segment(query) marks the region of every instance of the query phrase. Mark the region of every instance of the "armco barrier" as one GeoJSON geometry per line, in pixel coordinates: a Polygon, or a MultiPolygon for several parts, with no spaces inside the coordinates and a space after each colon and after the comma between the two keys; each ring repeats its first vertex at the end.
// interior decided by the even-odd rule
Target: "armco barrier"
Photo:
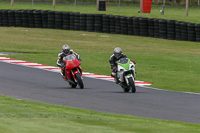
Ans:
{"type": "Polygon", "coordinates": [[[76,30],[94,32],[109,33],[116,34],[133,35],[149,37],[164,38],[162,39],[176,40],[193,41],[200,42],[200,24],[179,21],[173,20],[169,20],[152,18],[136,17],[130,17],[114,15],[96,14],[88,14],[76,12],[67,12],[44,10],[12,10],[0,9],[0,27],[18,27],[41,28],[59,29],[70,30],[76,30]]]}

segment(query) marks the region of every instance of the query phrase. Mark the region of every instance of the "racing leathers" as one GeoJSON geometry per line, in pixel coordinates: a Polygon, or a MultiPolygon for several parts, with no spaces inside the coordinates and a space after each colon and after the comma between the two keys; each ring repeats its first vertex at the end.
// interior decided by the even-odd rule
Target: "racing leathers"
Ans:
{"type": "Polygon", "coordinates": [[[121,59],[122,58],[127,58],[127,56],[126,55],[122,53],[120,57],[118,58],[116,58],[114,54],[112,54],[109,60],[111,66],[112,72],[111,76],[114,77],[114,78],[117,84],[119,82],[117,78],[116,77],[117,65],[117,61],[121,59]]]}

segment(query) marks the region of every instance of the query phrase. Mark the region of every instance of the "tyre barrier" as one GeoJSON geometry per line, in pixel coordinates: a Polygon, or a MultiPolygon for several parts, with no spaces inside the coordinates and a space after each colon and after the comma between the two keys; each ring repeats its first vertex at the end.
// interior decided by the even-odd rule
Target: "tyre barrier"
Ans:
{"type": "Polygon", "coordinates": [[[165,39],[174,40],[193,41],[200,42],[200,24],[191,23],[187,22],[173,20],[159,19],[154,18],[134,17],[130,17],[114,15],[98,14],[90,14],[75,12],[49,11],[51,10],[12,10],[0,9],[0,27],[17,27],[40,28],[60,29],[69,30],[73,30],[93,32],[109,33],[113,34],[134,35],[139,36],[160,38],[165,39]]]}

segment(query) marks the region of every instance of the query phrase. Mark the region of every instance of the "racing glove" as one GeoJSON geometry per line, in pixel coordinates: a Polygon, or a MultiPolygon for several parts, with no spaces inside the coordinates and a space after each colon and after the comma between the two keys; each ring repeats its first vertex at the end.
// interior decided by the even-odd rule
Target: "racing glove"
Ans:
{"type": "Polygon", "coordinates": [[[113,67],[113,72],[116,72],[117,71],[117,67],[113,67]]]}

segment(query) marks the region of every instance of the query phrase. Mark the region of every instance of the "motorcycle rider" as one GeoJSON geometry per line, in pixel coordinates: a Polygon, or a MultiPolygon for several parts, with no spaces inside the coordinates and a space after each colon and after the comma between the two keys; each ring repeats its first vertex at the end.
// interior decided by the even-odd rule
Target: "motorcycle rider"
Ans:
{"type": "Polygon", "coordinates": [[[114,77],[116,84],[120,83],[119,82],[119,80],[120,79],[116,78],[117,66],[117,61],[121,59],[122,58],[127,58],[127,56],[126,55],[122,53],[122,49],[120,47],[116,47],[114,50],[114,51],[109,60],[111,67],[112,71],[111,76],[114,77]]]}
{"type": "Polygon", "coordinates": [[[67,65],[63,62],[63,58],[68,55],[73,54],[74,54],[79,61],[81,61],[80,56],[71,49],[70,48],[68,44],[64,44],[62,47],[62,51],[58,54],[57,65],[58,66],[61,68],[61,74],[64,79],[66,78],[64,78],[65,76],[65,65],[67,65]]]}

